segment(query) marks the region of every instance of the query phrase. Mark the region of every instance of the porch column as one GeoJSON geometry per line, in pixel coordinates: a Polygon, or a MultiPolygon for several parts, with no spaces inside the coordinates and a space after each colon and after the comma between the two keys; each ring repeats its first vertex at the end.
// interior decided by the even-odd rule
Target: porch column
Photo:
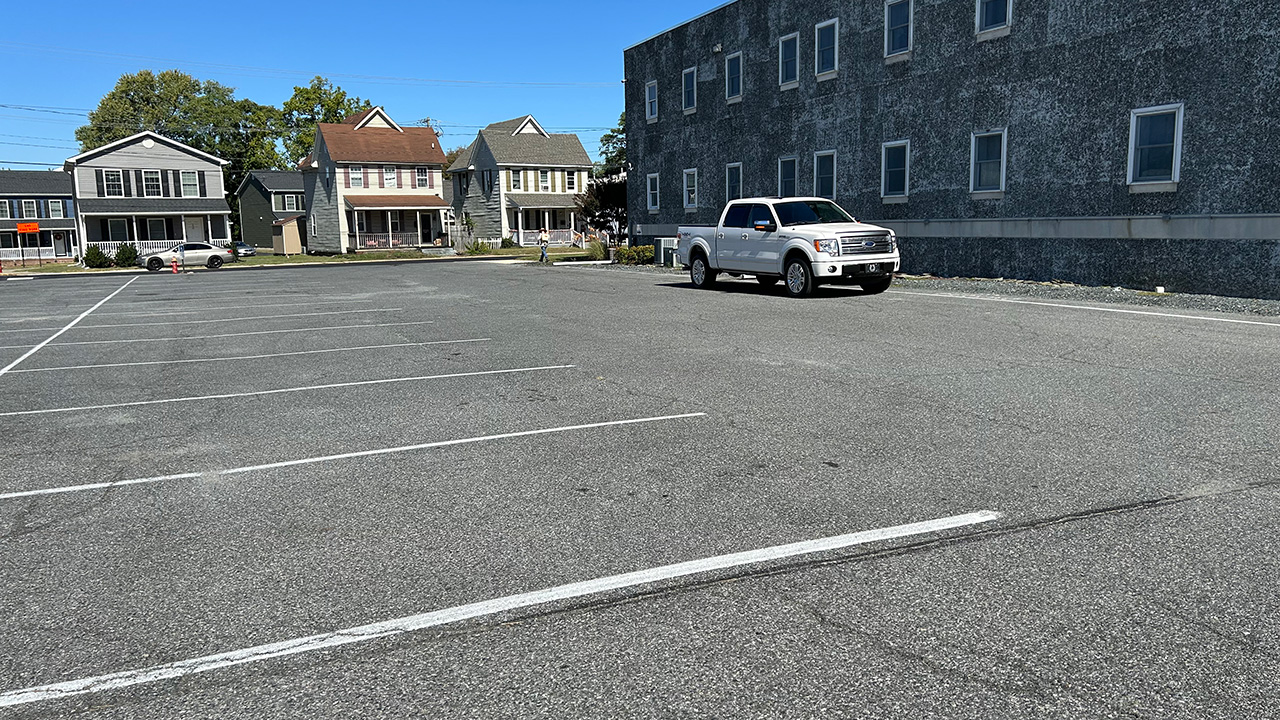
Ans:
{"type": "Polygon", "coordinates": [[[524,208],[517,208],[516,212],[517,214],[517,226],[518,228],[517,245],[523,245],[524,237],[524,226],[523,222],[524,212],[524,208]]]}
{"type": "Polygon", "coordinates": [[[571,210],[569,212],[569,228],[571,232],[576,231],[576,219],[575,211],[571,210]]]}
{"type": "Polygon", "coordinates": [[[217,247],[212,236],[212,216],[206,215],[205,217],[206,233],[206,240],[211,246],[217,247]]]}
{"type": "Polygon", "coordinates": [[[185,215],[180,215],[179,219],[181,226],[181,240],[185,243],[187,239],[186,230],[185,219],[185,215]]]}
{"type": "MultiPolygon", "coordinates": [[[[131,216],[131,219],[134,231],[134,236],[133,236],[135,245],[139,247],[141,246],[141,237],[139,233],[139,229],[136,216],[131,216]]],[[[128,239],[126,236],[126,242],[128,239]]]]}
{"type": "Polygon", "coordinates": [[[420,248],[423,244],[422,221],[422,214],[420,210],[415,210],[415,219],[418,238],[418,245],[420,248]]]}
{"type": "Polygon", "coordinates": [[[389,209],[386,213],[386,230],[388,238],[387,247],[389,250],[392,246],[392,235],[391,212],[389,209]]]}
{"type": "Polygon", "coordinates": [[[355,232],[355,247],[357,251],[360,247],[359,226],[359,210],[352,210],[352,219],[355,232]]]}

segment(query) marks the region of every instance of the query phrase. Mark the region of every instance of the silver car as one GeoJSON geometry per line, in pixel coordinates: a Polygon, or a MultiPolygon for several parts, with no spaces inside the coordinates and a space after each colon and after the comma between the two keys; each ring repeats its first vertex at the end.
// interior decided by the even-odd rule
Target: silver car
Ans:
{"type": "Polygon", "coordinates": [[[170,266],[175,257],[180,265],[189,266],[203,265],[213,269],[219,268],[227,260],[232,259],[232,250],[227,248],[218,248],[207,243],[195,242],[179,243],[167,250],[141,256],[138,261],[138,265],[152,271],[158,271],[170,266]]]}

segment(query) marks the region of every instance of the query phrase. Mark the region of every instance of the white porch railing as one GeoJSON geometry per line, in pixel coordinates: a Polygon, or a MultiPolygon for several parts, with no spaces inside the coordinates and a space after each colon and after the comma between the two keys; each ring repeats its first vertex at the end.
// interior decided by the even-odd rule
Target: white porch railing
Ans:
{"type": "Polygon", "coordinates": [[[382,250],[404,248],[429,247],[436,247],[447,241],[439,241],[425,233],[420,238],[418,232],[386,233],[362,233],[350,233],[348,237],[352,245],[357,250],[382,250]]]}
{"type": "Polygon", "coordinates": [[[0,260],[18,262],[24,259],[29,262],[58,259],[69,260],[69,255],[58,256],[54,248],[50,247],[28,247],[24,248],[0,248],[0,260]]]}
{"type": "MultiPolygon", "coordinates": [[[[149,240],[132,243],[137,249],[139,256],[146,255],[152,253],[166,251],[183,241],[182,240],[149,240]]],[[[113,257],[123,242],[91,242],[87,245],[98,247],[101,251],[109,256],[113,257]]],[[[212,240],[207,243],[218,247],[226,243],[226,240],[212,240]]]]}
{"type": "MultiPolygon", "coordinates": [[[[567,246],[575,244],[575,233],[569,229],[556,229],[547,231],[548,237],[548,245],[553,247],[562,246],[567,246]]],[[[520,236],[518,241],[520,245],[527,247],[539,245],[541,241],[540,236],[540,232],[536,230],[526,230],[518,233],[520,236]]]]}

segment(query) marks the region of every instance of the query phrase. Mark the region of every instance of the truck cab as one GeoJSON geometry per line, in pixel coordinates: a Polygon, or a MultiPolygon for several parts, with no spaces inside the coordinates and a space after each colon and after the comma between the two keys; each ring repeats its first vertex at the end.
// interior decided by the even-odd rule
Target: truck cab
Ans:
{"type": "Polygon", "coordinates": [[[894,272],[901,266],[895,234],[888,229],[859,222],[837,204],[828,199],[812,197],[735,199],[725,207],[717,226],[680,226],[677,238],[677,258],[689,271],[694,286],[711,289],[721,273],[737,276],[751,275],[767,287],[783,280],[788,293],[796,297],[808,296],[820,284],[857,284],[868,294],[880,294],[891,286],[894,272]]]}

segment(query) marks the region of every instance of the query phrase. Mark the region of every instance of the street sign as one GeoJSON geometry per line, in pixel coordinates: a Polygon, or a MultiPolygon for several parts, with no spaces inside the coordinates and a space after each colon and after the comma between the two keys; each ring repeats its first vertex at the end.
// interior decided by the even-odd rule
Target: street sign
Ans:
{"type": "Polygon", "coordinates": [[[17,232],[20,234],[24,234],[39,233],[40,231],[38,223],[17,223],[17,232]]]}

